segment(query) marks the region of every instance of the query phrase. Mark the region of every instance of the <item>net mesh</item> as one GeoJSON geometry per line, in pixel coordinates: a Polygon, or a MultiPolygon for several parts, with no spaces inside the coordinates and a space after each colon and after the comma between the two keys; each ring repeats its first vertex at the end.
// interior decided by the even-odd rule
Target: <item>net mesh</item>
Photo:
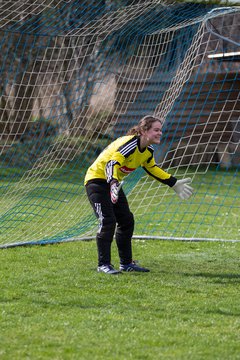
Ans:
{"type": "Polygon", "coordinates": [[[117,137],[123,135],[145,115],[154,114],[164,119],[162,143],[155,150],[155,158],[160,166],[179,178],[191,176],[193,180],[194,196],[187,202],[180,201],[171,189],[151,179],[140,168],[129,176],[124,186],[131,208],[135,215],[135,236],[142,235],[166,238],[239,240],[239,130],[240,100],[239,45],[240,7],[219,7],[215,5],[167,2],[158,0],[132,1],[35,1],[1,2],[0,32],[1,50],[0,58],[1,82],[0,125],[1,134],[0,143],[0,245],[62,241],[92,236],[96,230],[96,222],[86,196],[83,181],[86,170],[103,148],[117,137]]]}

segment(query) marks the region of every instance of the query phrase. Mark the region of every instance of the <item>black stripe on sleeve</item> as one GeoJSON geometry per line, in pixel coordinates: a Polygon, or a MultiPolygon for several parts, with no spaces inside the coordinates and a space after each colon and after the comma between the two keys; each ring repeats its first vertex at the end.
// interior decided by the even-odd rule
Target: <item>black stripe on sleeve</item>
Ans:
{"type": "Polygon", "coordinates": [[[107,180],[108,184],[113,178],[114,166],[117,164],[121,165],[116,161],[114,160],[109,160],[111,161],[107,162],[105,170],[106,170],[107,180]]]}
{"type": "Polygon", "coordinates": [[[151,176],[162,183],[167,185],[171,187],[174,186],[177,181],[177,179],[171,175],[170,178],[166,179],[161,179],[157,177],[150,172],[144,167],[142,168],[151,176]]]}

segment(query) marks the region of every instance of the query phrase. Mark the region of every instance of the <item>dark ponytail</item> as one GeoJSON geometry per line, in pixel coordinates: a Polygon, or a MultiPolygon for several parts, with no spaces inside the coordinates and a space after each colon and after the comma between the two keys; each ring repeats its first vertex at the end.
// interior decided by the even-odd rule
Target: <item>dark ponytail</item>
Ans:
{"type": "Polygon", "coordinates": [[[162,121],[158,118],[154,116],[146,115],[148,116],[146,116],[140,120],[138,124],[128,130],[127,135],[141,135],[143,131],[147,131],[151,128],[153,123],[157,121],[161,123],[162,125],[162,121]]]}

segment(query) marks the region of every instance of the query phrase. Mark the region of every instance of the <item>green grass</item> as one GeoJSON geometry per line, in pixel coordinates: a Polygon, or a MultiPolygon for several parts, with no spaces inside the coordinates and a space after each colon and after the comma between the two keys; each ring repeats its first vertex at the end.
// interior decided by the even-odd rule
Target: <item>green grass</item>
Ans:
{"type": "MultiPolygon", "coordinates": [[[[124,274],[120,276],[109,276],[96,273],[96,245],[93,241],[66,243],[44,246],[20,247],[0,250],[1,269],[0,274],[0,360],[90,360],[123,360],[127,359],[144,360],[240,360],[240,304],[239,300],[240,280],[240,243],[226,242],[186,242],[134,241],[134,257],[152,270],[147,274],[124,274]]],[[[194,196],[187,202],[182,202],[174,195],[164,196],[165,188],[149,187],[148,183],[139,184],[129,197],[136,222],[135,234],[165,236],[189,236],[216,238],[239,238],[239,179],[231,173],[227,174],[210,171],[206,174],[197,174],[194,179],[194,196]]],[[[91,228],[92,211],[86,197],[79,171],[73,168],[71,175],[65,168],[62,179],[57,177],[35,186],[34,182],[25,194],[15,181],[9,182],[7,178],[2,179],[0,185],[0,209],[9,211],[3,216],[0,234],[0,244],[24,241],[75,236],[91,228]],[[14,196],[5,196],[9,186],[14,196]]],[[[119,265],[115,243],[113,249],[113,263],[119,265]]],[[[125,184],[127,192],[132,186],[131,181],[125,184]]]]}
{"type": "MultiPolygon", "coordinates": [[[[1,290],[0,295],[1,310],[0,321],[1,334],[0,339],[0,360],[45,359],[57,360],[92,359],[116,360],[129,359],[150,360],[157,359],[230,360],[240,359],[240,304],[239,300],[240,280],[240,243],[206,243],[147,241],[133,241],[134,256],[151,269],[151,273],[141,274],[130,273],[117,276],[110,276],[96,273],[96,247],[94,241],[43,246],[21,247],[0,251],[1,272],[0,279],[1,290]]],[[[113,264],[118,265],[117,248],[113,243],[113,264]]]]}

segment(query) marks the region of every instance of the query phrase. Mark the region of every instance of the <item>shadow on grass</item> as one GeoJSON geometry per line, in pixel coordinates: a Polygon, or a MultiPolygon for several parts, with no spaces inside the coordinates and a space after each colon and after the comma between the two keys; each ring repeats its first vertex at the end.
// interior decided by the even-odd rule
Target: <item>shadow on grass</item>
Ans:
{"type": "Polygon", "coordinates": [[[215,280],[214,282],[218,283],[222,283],[226,284],[226,280],[230,280],[232,285],[233,282],[237,283],[240,283],[240,274],[224,273],[213,273],[215,274],[210,273],[206,273],[202,272],[198,273],[187,273],[186,272],[182,273],[183,276],[192,277],[201,277],[215,280]]]}
{"type": "Polygon", "coordinates": [[[236,312],[230,311],[220,309],[216,309],[214,310],[208,310],[207,309],[206,314],[211,314],[220,315],[232,317],[238,317],[240,316],[240,312],[236,312]]]}

